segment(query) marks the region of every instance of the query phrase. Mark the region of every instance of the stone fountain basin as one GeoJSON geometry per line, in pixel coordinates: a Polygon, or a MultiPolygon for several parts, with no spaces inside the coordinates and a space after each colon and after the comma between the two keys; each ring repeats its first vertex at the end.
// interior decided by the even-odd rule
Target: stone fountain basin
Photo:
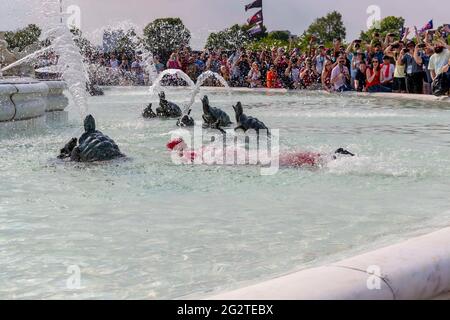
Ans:
{"type": "Polygon", "coordinates": [[[44,116],[46,112],[62,111],[68,106],[68,100],[63,93],[66,87],[64,81],[40,81],[30,78],[7,77],[0,80],[0,122],[16,121],[27,120],[44,116]]]}

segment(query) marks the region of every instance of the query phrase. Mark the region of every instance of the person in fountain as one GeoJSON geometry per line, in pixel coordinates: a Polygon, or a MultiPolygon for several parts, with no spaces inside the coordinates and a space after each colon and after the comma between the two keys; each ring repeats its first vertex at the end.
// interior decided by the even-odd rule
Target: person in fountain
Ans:
{"type": "Polygon", "coordinates": [[[203,115],[202,117],[204,121],[203,128],[213,128],[217,129],[221,127],[226,127],[232,124],[229,116],[225,112],[218,108],[212,107],[210,106],[208,96],[205,95],[202,100],[203,106],[203,115]]]}
{"type": "Polygon", "coordinates": [[[124,157],[126,156],[121,153],[118,146],[113,140],[96,129],[96,125],[94,117],[92,115],[88,115],[84,121],[84,127],[85,131],[79,139],[73,138],[71,140],[60,152],[59,159],[65,159],[69,158],[71,161],[80,162],[85,162],[106,161],[124,157]]]}
{"type": "MultiPolygon", "coordinates": [[[[342,157],[354,157],[354,154],[342,148],[340,148],[330,154],[325,154],[310,152],[284,152],[279,155],[279,165],[282,167],[310,167],[310,168],[323,166],[330,161],[336,160],[342,157]]],[[[185,141],[181,138],[175,138],[168,142],[166,146],[169,150],[175,153],[184,163],[194,163],[197,159],[201,160],[210,157],[211,153],[214,153],[218,159],[225,154],[228,157],[234,158],[236,152],[249,153],[245,148],[225,147],[224,148],[223,152],[218,152],[214,145],[208,145],[196,150],[189,149],[185,141]]],[[[253,156],[258,157],[256,153],[252,155],[250,153],[249,157],[253,156]]]]}

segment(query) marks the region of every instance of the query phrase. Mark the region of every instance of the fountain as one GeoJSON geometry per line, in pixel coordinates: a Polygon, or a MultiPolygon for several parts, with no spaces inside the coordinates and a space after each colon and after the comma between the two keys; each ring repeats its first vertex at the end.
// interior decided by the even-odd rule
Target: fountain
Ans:
{"type": "Polygon", "coordinates": [[[150,93],[153,95],[158,93],[163,90],[163,85],[162,87],[161,82],[165,77],[169,76],[171,77],[175,76],[178,77],[186,82],[188,87],[195,87],[196,85],[188,75],[181,70],[177,69],[167,69],[160,73],[150,88],[150,93]]]}
{"type": "MultiPolygon", "coordinates": [[[[63,91],[67,88],[83,117],[87,113],[86,93],[85,88],[88,80],[81,54],[73,41],[73,36],[66,25],[61,23],[62,19],[62,14],[59,9],[59,0],[46,0],[39,3],[42,20],[40,24],[44,27],[42,37],[51,41],[51,45],[30,53],[28,49],[21,53],[12,53],[5,48],[5,41],[0,41],[0,51],[3,63],[8,64],[1,69],[0,76],[5,73],[17,75],[13,77],[0,78],[0,122],[27,120],[42,117],[48,112],[64,111],[68,104],[68,99],[63,95],[63,91]],[[13,71],[27,64],[34,59],[50,51],[54,52],[58,57],[58,69],[61,73],[61,81],[41,81],[31,78],[23,77],[23,73],[13,71]]],[[[34,67],[31,75],[34,75],[34,67]]]]}
{"type": "MultiPolygon", "coordinates": [[[[197,96],[200,92],[202,86],[206,80],[213,77],[219,81],[222,86],[228,89],[228,94],[231,94],[230,88],[226,80],[222,76],[217,73],[210,71],[203,72],[198,78],[195,84],[190,77],[185,73],[181,70],[177,69],[167,69],[159,74],[154,83],[150,88],[151,95],[154,95],[158,93],[163,90],[163,86],[161,85],[161,81],[168,76],[174,76],[178,77],[183,80],[187,83],[187,87],[192,88],[192,91],[190,101],[185,106],[183,110],[183,114],[177,124],[180,125],[180,121],[186,116],[188,120],[192,118],[189,117],[192,106],[194,103],[197,96]]],[[[191,124],[193,121],[191,119],[191,124]]]]}
{"type": "Polygon", "coordinates": [[[54,51],[59,58],[57,63],[61,68],[62,78],[67,85],[68,90],[80,112],[81,118],[87,114],[87,104],[86,83],[90,83],[87,71],[83,62],[83,58],[78,47],[74,44],[73,35],[65,24],[61,23],[63,15],[60,11],[59,0],[45,0],[42,4],[42,15],[45,19],[42,24],[48,27],[43,33],[44,37],[52,40],[54,51]]]}
{"type": "Polygon", "coordinates": [[[206,71],[201,74],[198,78],[193,92],[191,98],[190,102],[184,111],[184,114],[187,114],[195,101],[196,96],[200,93],[201,86],[203,85],[206,80],[212,77],[218,80],[222,86],[226,88],[227,89],[229,94],[231,93],[230,88],[227,82],[220,74],[210,71],[206,71]]]}
{"type": "MultiPolygon", "coordinates": [[[[143,35],[137,31],[141,29],[138,25],[126,20],[118,22],[113,25],[104,26],[88,34],[88,39],[94,43],[103,43],[103,52],[108,53],[113,51],[117,48],[111,46],[110,42],[117,42],[111,39],[121,38],[125,42],[129,52],[133,51],[135,55],[141,58],[140,66],[144,69],[144,73],[148,76],[148,84],[153,85],[158,75],[154,62],[153,54],[146,46],[143,40],[143,35]]],[[[89,73],[91,78],[95,79],[103,85],[114,85],[117,83],[126,82],[129,72],[124,74],[116,73],[111,74],[110,68],[96,64],[89,64],[89,73]]]]}

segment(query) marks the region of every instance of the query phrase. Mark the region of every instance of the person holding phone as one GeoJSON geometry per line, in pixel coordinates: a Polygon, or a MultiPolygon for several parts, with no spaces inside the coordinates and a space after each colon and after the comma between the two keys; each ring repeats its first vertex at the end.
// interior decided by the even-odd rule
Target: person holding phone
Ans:
{"type": "Polygon", "coordinates": [[[167,63],[167,68],[170,69],[181,69],[181,62],[180,62],[178,53],[174,52],[175,53],[172,53],[167,63]]]}
{"type": "Polygon", "coordinates": [[[371,93],[384,92],[392,92],[392,89],[389,88],[382,85],[381,84],[381,70],[380,61],[375,57],[372,58],[372,63],[371,67],[366,69],[367,84],[366,82],[367,91],[371,93]]]}
{"type": "Polygon", "coordinates": [[[341,54],[338,58],[337,62],[339,63],[333,68],[331,75],[331,83],[333,86],[335,91],[341,92],[348,91],[352,91],[351,87],[347,84],[350,80],[351,78],[349,70],[346,65],[346,60],[345,55],[341,54]]]}
{"type": "Polygon", "coordinates": [[[423,82],[424,78],[423,65],[422,55],[420,53],[420,49],[418,45],[413,41],[408,42],[406,50],[402,60],[400,64],[405,66],[406,74],[406,85],[408,93],[417,94],[423,94],[423,82]]]}

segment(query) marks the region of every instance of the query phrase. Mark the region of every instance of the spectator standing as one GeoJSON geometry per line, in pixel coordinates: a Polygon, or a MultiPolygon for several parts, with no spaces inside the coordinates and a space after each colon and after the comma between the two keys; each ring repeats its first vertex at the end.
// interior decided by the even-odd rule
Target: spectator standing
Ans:
{"type": "Polygon", "coordinates": [[[167,63],[167,68],[170,69],[181,69],[181,62],[180,62],[178,54],[174,52],[175,53],[172,53],[167,63]]]}
{"type": "Polygon", "coordinates": [[[331,91],[332,90],[331,79],[331,75],[333,68],[333,62],[330,60],[332,59],[327,58],[325,61],[325,62],[321,77],[321,81],[323,89],[327,91],[331,91]]]}
{"type": "Polygon", "coordinates": [[[317,77],[316,73],[312,66],[312,62],[310,58],[306,58],[305,66],[302,70],[300,74],[301,83],[305,89],[309,89],[316,81],[317,77]]]}
{"type": "Polygon", "coordinates": [[[434,49],[434,53],[430,58],[428,69],[430,70],[431,76],[433,80],[439,75],[444,72],[444,67],[448,67],[448,63],[450,59],[450,52],[449,47],[440,42],[436,45],[434,49]]]}
{"type": "Polygon", "coordinates": [[[408,93],[423,94],[423,84],[424,74],[422,66],[423,62],[422,58],[419,54],[419,48],[414,41],[410,41],[407,45],[403,59],[401,60],[401,64],[405,65],[406,75],[406,85],[408,93]]]}
{"type": "Polygon", "coordinates": [[[111,69],[115,70],[119,69],[120,64],[118,59],[116,58],[115,54],[111,54],[110,61],[110,65],[111,69]]]}
{"type": "Polygon", "coordinates": [[[338,64],[333,68],[331,75],[331,83],[333,86],[335,91],[341,92],[345,91],[349,91],[352,89],[348,86],[347,82],[350,81],[350,73],[346,65],[346,59],[344,55],[340,55],[337,60],[338,64]]]}
{"type": "Polygon", "coordinates": [[[354,83],[354,88],[359,92],[366,92],[367,90],[366,83],[367,85],[367,78],[366,74],[367,68],[365,61],[361,61],[359,65],[359,67],[356,73],[354,83]]]}
{"type": "Polygon", "coordinates": [[[372,60],[372,64],[370,68],[367,68],[366,73],[367,82],[366,87],[367,87],[367,91],[372,93],[381,92],[389,92],[393,91],[389,88],[385,87],[381,85],[381,69],[379,60],[375,57],[373,57],[372,60]]]}
{"type": "Polygon", "coordinates": [[[281,85],[278,78],[278,74],[274,65],[271,65],[269,70],[267,73],[267,80],[266,82],[267,88],[281,88],[281,85]]]}
{"type": "Polygon", "coordinates": [[[158,55],[155,55],[153,59],[154,63],[154,65],[158,74],[164,71],[165,68],[163,62],[162,64],[158,55]]]}
{"type": "Polygon", "coordinates": [[[301,69],[300,64],[300,60],[295,57],[290,59],[289,64],[287,68],[284,76],[289,78],[292,85],[293,89],[299,89],[301,84],[300,77],[300,71],[301,69]]]}
{"type": "Polygon", "coordinates": [[[261,87],[261,73],[259,70],[258,64],[255,62],[253,62],[252,65],[251,69],[248,74],[248,81],[250,85],[250,88],[256,88],[261,87]]]}
{"type": "Polygon", "coordinates": [[[314,60],[315,66],[317,73],[321,74],[324,68],[324,66],[326,59],[326,53],[324,45],[320,45],[318,50],[318,54],[315,56],[314,60]]]}
{"type": "Polygon", "coordinates": [[[385,55],[383,58],[383,63],[381,67],[380,74],[380,81],[382,86],[387,87],[391,89],[393,88],[393,82],[395,67],[391,62],[391,58],[389,56],[385,55]]]}

